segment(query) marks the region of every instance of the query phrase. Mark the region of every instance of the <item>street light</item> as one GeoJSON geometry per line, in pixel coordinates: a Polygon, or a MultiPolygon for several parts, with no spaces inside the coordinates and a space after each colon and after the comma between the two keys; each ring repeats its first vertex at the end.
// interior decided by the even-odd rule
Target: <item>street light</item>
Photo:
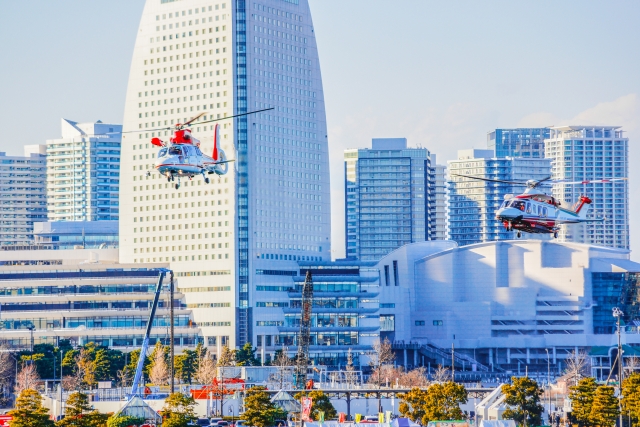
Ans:
{"type": "Polygon", "coordinates": [[[548,374],[547,378],[548,396],[548,410],[549,418],[551,421],[551,400],[550,393],[551,389],[550,382],[550,356],[549,351],[546,347],[545,350],[547,355],[548,363],[548,374]]]}
{"type": "Polygon", "coordinates": [[[621,319],[624,314],[618,307],[614,307],[612,311],[613,317],[616,318],[617,331],[618,341],[618,366],[619,388],[618,398],[619,400],[619,425],[622,426],[623,425],[622,404],[622,392],[623,370],[623,362],[621,340],[621,327],[620,323],[621,319]]]}

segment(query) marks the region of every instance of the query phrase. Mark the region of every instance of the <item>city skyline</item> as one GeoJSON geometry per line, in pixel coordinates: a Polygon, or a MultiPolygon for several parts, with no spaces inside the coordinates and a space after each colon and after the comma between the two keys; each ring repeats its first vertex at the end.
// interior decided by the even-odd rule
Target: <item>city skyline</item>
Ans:
{"type": "MultiPolygon", "coordinates": [[[[342,155],[343,149],[365,147],[373,137],[407,137],[411,143],[428,148],[442,163],[455,158],[455,150],[469,147],[486,148],[486,133],[496,128],[599,124],[624,127],[631,142],[630,163],[639,158],[632,148],[638,133],[640,83],[634,80],[640,64],[629,52],[637,50],[640,30],[630,23],[640,6],[627,1],[610,4],[568,2],[554,7],[553,14],[542,5],[496,3],[458,7],[407,1],[414,13],[406,16],[406,8],[391,9],[357,0],[340,5],[341,14],[334,13],[338,1],[310,1],[318,40],[326,90],[331,170],[337,178],[332,180],[332,239],[336,257],[341,256],[343,229],[342,155]],[[569,14],[577,23],[568,34],[555,31],[569,14]],[[617,31],[600,33],[589,30],[603,22],[616,22],[617,31]],[[443,31],[449,22],[456,22],[457,32],[443,31]],[[508,52],[503,65],[497,65],[496,56],[508,52]],[[390,56],[381,63],[380,51],[389,52],[390,56]],[[426,18],[432,26],[415,25],[426,18]],[[380,91],[365,92],[367,87],[379,87],[380,91]],[[557,61],[568,65],[561,67],[550,66],[557,61]],[[522,25],[518,14],[529,17],[522,25]],[[505,23],[499,27],[490,25],[492,21],[505,23]],[[352,45],[361,46],[354,55],[352,45]]],[[[32,112],[29,121],[38,123],[28,134],[27,144],[42,143],[57,132],[61,116],[86,121],[100,120],[117,123],[122,121],[128,64],[143,2],[100,2],[89,5],[74,0],[49,5],[26,1],[4,6],[10,15],[28,15],[30,25],[46,28],[47,44],[38,43],[44,36],[43,31],[25,32],[21,39],[12,35],[19,33],[19,20],[10,21],[0,31],[10,43],[3,47],[3,54],[21,57],[25,66],[2,70],[4,81],[13,81],[7,96],[15,102],[1,106],[3,127],[17,123],[26,110],[32,112]],[[69,57],[68,46],[83,49],[84,61],[100,64],[90,74],[82,67],[42,67],[43,62],[52,64],[69,57]],[[118,22],[118,31],[107,37],[90,29],[118,22]],[[74,36],[85,28],[86,41],[74,36]],[[58,103],[40,102],[45,99],[61,99],[58,103]]],[[[638,189],[630,184],[631,218],[638,207],[638,189]]],[[[22,151],[17,144],[6,142],[0,149],[14,155],[22,151]]],[[[632,223],[630,241],[633,248],[640,230],[632,223]]],[[[632,167],[630,181],[636,183],[639,174],[632,167]]]]}

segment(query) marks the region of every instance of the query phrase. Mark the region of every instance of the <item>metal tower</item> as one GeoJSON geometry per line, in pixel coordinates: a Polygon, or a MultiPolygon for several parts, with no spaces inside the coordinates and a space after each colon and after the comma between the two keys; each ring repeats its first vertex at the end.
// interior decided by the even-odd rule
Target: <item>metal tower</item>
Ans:
{"type": "Polygon", "coordinates": [[[307,270],[305,281],[302,289],[301,312],[300,330],[298,338],[298,344],[297,359],[294,379],[296,389],[305,389],[305,386],[309,361],[310,330],[311,326],[311,314],[313,302],[313,285],[311,273],[307,270]]]}

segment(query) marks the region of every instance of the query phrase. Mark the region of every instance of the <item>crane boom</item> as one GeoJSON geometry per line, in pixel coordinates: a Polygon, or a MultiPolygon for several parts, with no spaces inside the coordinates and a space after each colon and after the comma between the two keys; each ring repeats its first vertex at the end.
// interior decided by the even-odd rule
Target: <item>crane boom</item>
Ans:
{"type": "Polygon", "coordinates": [[[295,383],[296,389],[304,389],[306,384],[307,372],[309,357],[310,334],[311,322],[311,314],[313,302],[313,284],[311,272],[307,271],[302,290],[300,331],[298,338],[298,344],[297,359],[295,373],[295,383]]]}
{"type": "Polygon", "coordinates": [[[162,288],[163,280],[167,273],[172,271],[168,269],[162,268],[158,269],[159,273],[158,281],[156,286],[154,298],[150,313],[149,318],[144,337],[133,383],[131,395],[134,396],[139,394],[138,391],[147,350],[148,350],[150,335],[155,314],[158,304],[160,295],[162,288]]]}

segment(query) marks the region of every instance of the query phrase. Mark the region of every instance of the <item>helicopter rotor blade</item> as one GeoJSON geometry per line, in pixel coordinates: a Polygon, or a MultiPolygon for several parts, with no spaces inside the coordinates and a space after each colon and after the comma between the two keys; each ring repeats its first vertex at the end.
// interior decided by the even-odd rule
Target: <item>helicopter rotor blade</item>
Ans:
{"type": "Polygon", "coordinates": [[[536,182],[535,187],[536,187],[541,184],[551,179],[551,176],[549,176],[545,178],[536,182]]]}
{"type": "Polygon", "coordinates": [[[274,107],[270,107],[272,108],[263,109],[235,115],[216,119],[213,119],[205,121],[198,123],[198,125],[213,122],[225,120],[233,118],[238,117],[254,114],[275,109],[274,107]]]}
{"type": "Polygon", "coordinates": [[[508,184],[517,185],[526,185],[526,181],[510,181],[494,179],[478,177],[477,176],[473,176],[458,174],[452,174],[450,175],[464,177],[478,180],[490,182],[495,182],[508,184]]]}
{"type": "Polygon", "coordinates": [[[163,127],[163,128],[143,129],[139,130],[135,130],[122,132],[124,134],[132,133],[149,132],[159,131],[166,130],[171,130],[174,128],[172,127],[163,127]]]}
{"type": "Polygon", "coordinates": [[[185,123],[184,122],[183,126],[188,126],[192,123],[197,120],[201,117],[206,114],[206,112],[202,112],[185,123]]]}
{"type": "Polygon", "coordinates": [[[552,181],[553,184],[572,185],[584,184],[605,183],[611,183],[615,182],[628,180],[628,178],[601,178],[603,179],[590,180],[576,181],[560,180],[552,181]]]}

